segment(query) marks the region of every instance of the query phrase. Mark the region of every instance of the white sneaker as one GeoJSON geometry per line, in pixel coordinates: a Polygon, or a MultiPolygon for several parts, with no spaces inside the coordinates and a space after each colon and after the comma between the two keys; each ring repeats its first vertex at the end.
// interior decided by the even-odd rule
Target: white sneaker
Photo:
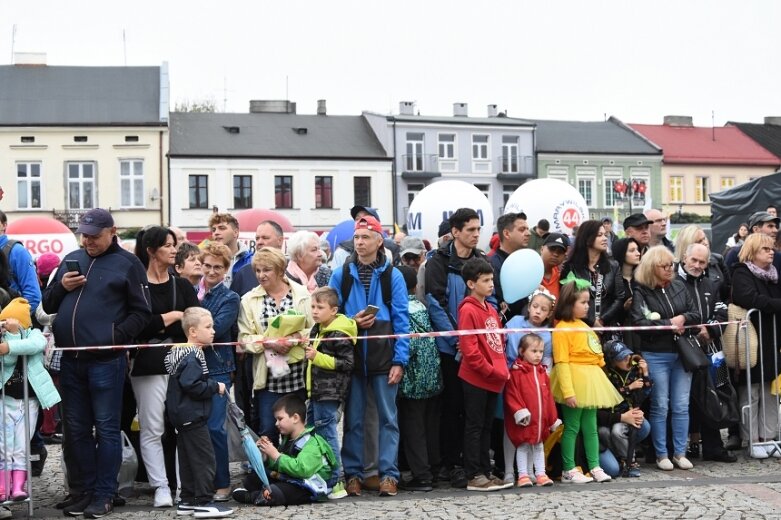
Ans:
{"type": "Polygon", "coordinates": [[[172,507],[173,505],[172,495],[168,486],[162,486],[155,489],[154,507],[157,508],[168,507],[172,507]]]}
{"type": "Polygon", "coordinates": [[[681,470],[688,470],[694,467],[692,463],[684,456],[676,457],[674,455],[673,460],[674,464],[681,470]]]}
{"type": "Polygon", "coordinates": [[[595,467],[590,472],[593,478],[597,483],[608,482],[612,480],[612,477],[605,472],[601,467],[595,467]]]}
{"type": "Polygon", "coordinates": [[[765,450],[768,455],[769,456],[777,458],[781,458],[781,450],[775,445],[771,444],[764,447],[765,450]]]}
{"type": "Polygon", "coordinates": [[[661,459],[657,459],[657,460],[656,464],[658,468],[664,471],[671,471],[675,468],[669,458],[666,457],[661,459]]]}
{"type": "Polygon", "coordinates": [[[0,506],[0,519],[8,519],[12,518],[13,514],[11,510],[3,506],[0,506]]]}
{"type": "Polygon", "coordinates": [[[754,445],[749,448],[749,456],[754,459],[765,459],[769,457],[767,450],[763,446],[754,445]]]}
{"type": "Polygon", "coordinates": [[[584,484],[592,482],[594,478],[585,476],[581,471],[576,468],[571,470],[562,472],[561,483],[584,484]]]}

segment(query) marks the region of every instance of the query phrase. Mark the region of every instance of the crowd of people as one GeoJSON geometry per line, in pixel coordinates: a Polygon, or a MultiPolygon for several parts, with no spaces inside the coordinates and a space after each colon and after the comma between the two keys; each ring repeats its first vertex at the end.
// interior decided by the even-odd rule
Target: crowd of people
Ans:
{"type": "Polygon", "coordinates": [[[122,435],[136,418],[140,429],[139,458],[154,494],[154,507],[177,507],[178,513],[209,519],[231,515],[230,500],[259,505],[285,505],[362,495],[366,490],[393,497],[399,490],[430,491],[438,482],[474,491],[552,485],[554,479],[573,484],[640,476],[639,454],[662,471],[692,469],[695,459],[736,462],[733,451],[748,443],[751,458],[781,457],[779,450],[749,442],[779,439],[778,399],[769,386],[778,374],[772,325],[781,313],[775,208],[755,212],[730,240],[724,256],[712,251],[705,231],[695,224],[681,228],[674,244],[667,238],[667,220],[659,209],[630,215],[623,222],[624,238],[616,236],[610,218],[581,222],[574,239],[552,231],[544,218],[531,228],[524,213],[508,213],[498,218],[490,252],[479,250],[481,218],[473,209],[460,208],[440,225],[437,244],[401,233],[388,239],[375,209],[355,206],[353,237],[329,250],[314,232],[299,231],[286,238],[277,222],[260,222],[252,251],[239,238],[238,220],[228,213],[214,213],[210,220],[211,239],[199,248],[175,228],[151,225],[138,232],[133,253],[121,247],[111,213],[102,209],[89,210],[80,219],[81,248],[59,261],[43,254],[35,263],[24,247],[5,236],[6,216],[0,211],[0,309],[6,425],[0,436],[6,454],[0,462],[0,500],[24,500],[28,489],[26,456],[39,450],[60,417],[68,494],[57,506],[68,516],[103,517],[125,501],[116,492],[122,456],[122,435]],[[733,424],[715,424],[695,402],[692,382],[705,373],[689,366],[679,344],[685,335],[695,338],[705,354],[718,353],[728,303],[759,311],[753,320],[761,335],[761,364],[733,374],[740,405],[749,404],[752,413],[733,424]],[[252,470],[238,487],[231,486],[227,409],[232,395],[254,433],[271,479],[252,470]],[[506,301],[501,274],[506,258],[524,247],[540,252],[544,273],[538,289],[519,301],[506,301]],[[29,448],[24,441],[24,417],[36,433],[29,448]],[[27,382],[15,360],[28,355],[27,382]],[[443,332],[434,338],[414,333],[443,332]]]}

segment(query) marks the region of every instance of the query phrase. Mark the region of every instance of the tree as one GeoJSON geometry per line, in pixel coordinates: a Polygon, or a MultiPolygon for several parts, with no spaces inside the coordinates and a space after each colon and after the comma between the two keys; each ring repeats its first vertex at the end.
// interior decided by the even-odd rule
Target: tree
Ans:
{"type": "Polygon", "coordinates": [[[215,100],[209,97],[208,99],[192,100],[187,99],[177,102],[174,109],[175,112],[211,113],[217,112],[217,105],[215,100]]]}

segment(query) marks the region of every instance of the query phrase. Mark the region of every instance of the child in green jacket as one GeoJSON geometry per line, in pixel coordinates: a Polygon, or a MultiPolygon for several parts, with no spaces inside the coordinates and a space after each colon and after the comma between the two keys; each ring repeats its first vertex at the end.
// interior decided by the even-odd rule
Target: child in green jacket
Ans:
{"type": "Polygon", "coordinates": [[[238,502],[265,506],[294,505],[309,503],[324,499],[328,491],[326,481],[330,479],[336,463],[336,458],[328,442],[306,426],[306,403],[296,395],[289,394],[276,401],[273,407],[273,411],[277,427],[283,439],[278,450],[265,435],[256,442],[265,459],[265,467],[269,471],[270,497],[264,496],[260,479],[256,474],[250,474],[244,479],[243,486],[234,490],[232,498],[238,502]]]}

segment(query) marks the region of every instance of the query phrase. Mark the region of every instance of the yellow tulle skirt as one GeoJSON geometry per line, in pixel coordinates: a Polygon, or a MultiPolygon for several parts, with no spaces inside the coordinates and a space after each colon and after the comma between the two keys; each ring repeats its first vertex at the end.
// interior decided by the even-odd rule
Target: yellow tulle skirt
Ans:
{"type": "MultiPolygon", "coordinates": [[[[570,363],[569,367],[578,408],[610,408],[620,403],[624,400],[599,366],[595,365],[574,364],[570,363]]],[[[565,396],[562,395],[560,382],[561,372],[563,366],[559,364],[554,364],[550,377],[553,396],[555,401],[559,403],[565,403],[565,396]]]]}

